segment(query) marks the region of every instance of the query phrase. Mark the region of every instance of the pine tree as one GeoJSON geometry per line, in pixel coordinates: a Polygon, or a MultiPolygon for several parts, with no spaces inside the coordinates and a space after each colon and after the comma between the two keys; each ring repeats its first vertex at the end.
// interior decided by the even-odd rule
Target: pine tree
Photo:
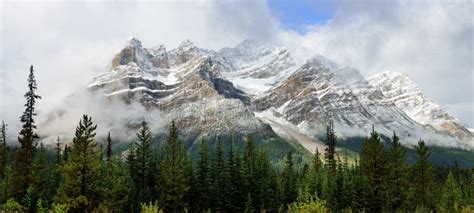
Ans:
{"type": "Polygon", "coordinates": [[[452,173],[453,172],[450,172],[444,184],[442,196],[442,204],[444,208],[445,211],[454,212],[458,209],[462,195],[461,190],[452,173]]]}
{"type": "Polygon", "coordinates": [[[154,185],[154,166],[152,148],[152,136],[149,128],[147,122],[143,121],[140,128],[137,133],[137,140],[135,144],[135,148],[134,152],[135,156],[134,163],[135,161],[135,167],[133,172],[135,176],[134,181],[135,181],[134,186],[136,187],[137,199],[140,203],[153,201],[152,197],[152,193],[154,185]]]}
{"type": "Polygon", "coordinates": [[[78,126],[73,140],[73,144],[70,151],[70,155],[61,170],[62,174],[62,180],[58,189],[56,200],[57,202],[66,204],[70,207],[70,211],[89,212],[93,210],[101,201],[102,196],[101,193],[101,164],[100,159],[101,157],[94,139],[97,126],[93,124],[91,117],[84,115],[78,126]]]}
{"type": "Polygon", "coordinates": [[[140,188],[143,187],[136,184],[140,182],[140,177],[137,175],[136,170],[136,156],[135,151],[136,147],[135,142],[132,142],[130,146],[128,154],[126,157],[126,161],[128,168],[129,177],[131,181],[131,193],[132,195],[130,199],[131,205],[131,207],[134,211],[138,211],[140,207],[140,202],[138,194],[139,194],[140,188]]]}
{"type": "Polygon", "coordinates": [[[428,160],[430,153],[423,140],[420,139],[417,146],[415,146],[416,150],[416,154],[415,156],[416,162],[414,166],[414,175],[415,173],[414,186],[415,189],[414,194],[414,199],[417,205],[418,206],[431,209],[435,209],[434,190],[434,175],[432,166],[428,160]]]}
{"type": "Polygon", "coordinates": [[[168,139],[167,140],[163,147],[163,159],[160,163],[161,181],[161,188],[163,192],[162,197],[163,204],[166,212],[182,212],[187,205],[185,198],[189,190],[187,170],[188,166],[187,154],[183,145],[178,138],[178,130],[174,121],[173,121],[170,127],[168,139]]]}
{"type": "Polygon", "coordinates": [[[226,209],[230,212],[241,212],[243,209],[243,201],[245,198],[242,187],[244,183],[242,180],[241,161],[240,154],[238,150],[234,148],[233,142],[231,142],[228,149],[228,160],[226,164],[226,181],[225,194],[228,202],[226,205],[226,209]]]}
{"type": "Polygon", "coordinates": [[[70,147],[67,146],[67,143],[64,148],[63,155],[63,161],[66,162],[67,162],[67,161],[69,157],[70,147]]]}
{"type": "Polygon", "coordinates": [[[367,177],[370,185],[370,198],[367,200],[371,203],[368,204],[369,208],[368,211],[373,212],[381,212],[384,207],[386,199],[386,191],[387,187],[386,183],[387,163],[386,152],[383,145],[380,140],[378,133],[377,134],[373,128],[370,138],[366,138],[363,144],[360,156],[360,165],[362,170],[367,177]]]}
{"type": "Polygon", "coordinates": [[[282,174],[283,182],[283,204],[289,204],[295,202],[297,197],[296,174],[295,175],[294,164],[292,154],[292,152],[288,152],[285,163],[285,167],[282,174]]]}
{"type": "Polygon", "coordinates": [[[0,179],[4,178],[5,176],[5,171],[8,160],[7,158],[8,158],[6,138],[6,125],[3,120],[0,129],[0,179]]]}
{"type": "Polygon", "coordinates": [[[33,205],[30,210],[34,211],[36,208],[40,198],[42,206],[48,206],[52,203],[52,199],[54,195],[55,191],[54,180],[51,173],[52,169],[48,166],[46,155],[46,150],[41,142],[39,150],[34,163],[33,177],[31,187],[32,187],[34,196],[32,197],[33,205]]]}
{"type": "Polygon", "coordinates": [[[331,172],[335,172],[336,170],[335,151],[336,143],[336,135],[335,135],[333,122],[334,121],[330,120],[327,129],[325,144],[326,145],[325,152],[325,160],[326,165],[329,169],[331,172]]]}
{"type": "Polygon", "coordinates": [[[56,140],[55,146],[56,145],[55,149],[56,153],[56,158],[54,162],[55,165],[60,165],[62,163],[63,159],[62,155],[61,154],[62,149],[61,148],[61,142],[59,136],[58,136],[56,140]]]}
{"type": "Polygon", "coordinates": [[[112,155],[109,161],[106,165],[107,169],[105,170],[107,178],[103,181],[106,183],[105,196],[105,204],[110,212],[128,212],[133,211],[131,201],[132,181],[129,175],[125,164],[116,156],[112,155]]]}
{"type": "Polygon", "coordinates": [[[307,177],[311,180],[309,180],[309,184],[311,195],[316,198],[321,198],[322,196],[322,186],[321,182],[322,178],[321,179],[322,175],[323,164],[321,160],[321,155],[317,149],[314,155],[313,154],[312,165],[309,176],[307,177]]]}
{"type": "Polygon", "coordinates": [[[28,79],[28,90],[24,96],[27,101],[24,106],[26,107],[21,117],[21,122],[23,123],[18,140],[20,144],[20,148],[14,153],[13,160],[13,168],[12,175],[15,182],[13,185],[13,191],[12,193],[17,201],[21,201],[26,194],[26,192],[29,187],[31,180],[31,175],[33,164],[33,160],[36,148],[36,144],[35,141],[38,137],[35,131],[36,127],[34,119],[36,115],[35,108],[36,100],[42,98],[36,94],[37,86],[36,79],[35,81],[33,66],[30,66],[30,73],[28,79]]]}
{"type": "Polygon", "coordinates": [[[108,163],[111,163],[112,155],[112,142],[110,134],[110,132],[108,132],[107,141],[106,154],[106,158],[108,163]]]}
{"type": "Polygon", "coordinates": [[[224,193],[224,189],[226,184],[224,178],[225,166],[225,162],[223,146],[222,142],[218,137],[216,145],[213,156],[211,168],[212,190],[212,199],[213,206],[217,211],[221,211],[226,203],[224,193]]]}
{"type": "Polygon", "coordinates": [[[244,212],[245,213],[253,213],[255,211],[253,207],[253,201],[250,194],[251,193],[247,194],[247,198],[245,203],[244,212]]]}
{"type": "Polygon", "coordinates": [[[276,191],[275,187],[277,182],[275,182],[276,178],[271,166],[271,162],[264,151],[259,151],[256,166],[257,187],[256,195],[254,201],[257,205],[258,209],[265,211],[270,211],[268,212],[276,211],[277,207],[276,202],[277,202],[276,191]]]}
{"type": "Polygon", "coordinates": [[[255,172],[256,162],[255,146],[254,145],[251,137],[249,136],[245,138],[243,157],[242,155],[242,173],[241,171],[243,182],[243,189],[241,189],[244,194],[250,194],[250,197],[254,197],[257,189],[255,172]]]}
{"type": "Polygon", "coordinates": [[[400,210],[405,207],[407,198],[408,185],[408,176],[407,176],[409,172],[408,167],[406,164],[406,150],[401,144],[398,137],[394,131],[392,138],[390,149],[388,150],[389,186],[389,196],[390,208],[394,210],[400,210]]]}
{"type": "Polygon", "coordinates": [[[199,151],[199,157],[197,161],[197,165],[196,172],[194,176],[195,180],[195,196],[197,197],[196,201],[191,205],[195,205],[195,209],[199,212],[207,211],[210,207],[211,193],[210,189],[211,185],[210,168],[209,163],[208,148],[207,141],[202,140],[200,144],[199,151]]]}

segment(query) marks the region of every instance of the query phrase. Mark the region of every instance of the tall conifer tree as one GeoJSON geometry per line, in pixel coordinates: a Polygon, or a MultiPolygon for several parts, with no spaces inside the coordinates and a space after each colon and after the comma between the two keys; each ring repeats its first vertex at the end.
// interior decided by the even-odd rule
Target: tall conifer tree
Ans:
{"type": "Polygon", "coordinates": [[[160,186],[163,192],[162,199],[164,206],[166,212],[182,212],[187,205],[185,197],[187,194],[190,188],[188,184],[188,176],[187,171],[189,162],[187,158],[187,154],[183,144],[178,140],[178,130],[173,120],[169,131],[169,135],[167,140],[163,147],[163,159],[160,163],[160,173],[161,177],[160,186]]]}
{"type": "Polygon", "coordinates": [[[409,172],[408,167],[406,164],[406,150],[401,144],[398,137],[394,131],[392,138],[390,149],[388,150],[389,186],[389,196],[390,208],[394,210],[400,210],[405,207],[407,199],[408,183],[408,176],[409,172]]]}
{"type": "Polygon", "coordinates": [[[112,156],[113,151],[112,153],[112,141],[111,136],[109,131],[108,133],[107,139],[106,156],[107,161],[110,165],[111,162],[112,156]]]}
{"type": "Polygon", "coordinates": [[[226,164],[226,183],[225,194],[228,201],[226,205],[229,212],[239,212],[243,210],[243,206],[245,197],[242,187],[245,183],[242,181],[242,177],[241,162],[240,153],[234,146],[232,141],[228,149],[228,160],[226,164]]]}
{"type": "Polygon", "coordinates": [[[212,195],[213,193],[212,200],[213,206],[216,210],[221,211],[225,205],[225,201],[224,190],[226,184],[224,179],[225,175],[225,165],[224,150],[222,142],[219,138],[217,138],[216,145],[213,156],[211,168],[212,190],[212,195]]]}
{"type": "Polygon", "coordinates": [[[64,203],[68,205],[71,211],[89,212],[96,208],[101,201],[102,196],[101,183],[101,161],[100,163],[101,156],[94,139],[97,126],[93,124],[91,117],[84,115],[83,116],[76,129],[76,130],[69,156],[61,171],[62,173],[62,180],[58,189],[56,200],[60,203],[64,203]]]}
{"type": "Polygon", "coordinates": [[[207,211],[210,207],[211,193],[210,189],[211,185],[209,160],[208,151],[209,153],[207,142],[208,141],[202,140],[199,146],[199,157],[197,161],[197,166],[194,177],[195,179],[194,185],[195,187],[194,191],[197,198],[192,205],[200,212],[207,211]]]}
{"type": "Polygon", "coordinates": [[[367,200],[371,203],[368,204],[369,208],[368,211],[373,212],[381,212],[385,205],[386,197],[386,186],[387,163],[386,152],[378,134],[373,128],[370,138],[366,138],[363,144],[360,156],[360,165],[362,170],[367,177],[370,185],[370,198],[367,200]]]}
{"type": "Polygon", "coordinates": [[[0,129],[0,179],[4,178],[5,177],[4,172],[5,174],[5,169],[8,161],[8,157],[6,139],[6,125],[2,119],[2,123],[0,129]]]}
{"type": "Polygon", "coordinates": [[[143,121],[140,128],[137,133],[137,140],[135,144],[135,157],[134,159],[135,167],[133,172],[135,176],[134,180],[135,180],[134,186],[136,187],[137,198],[139,202],[148,202],[152,201],[152,193],[154,186],[154,165],[152,153],[152,136],[149,128],[147,122],[143,121]]]}
{"type": "Polygon", "coordinates": [[[325,150],[325,160],[326,165],[329,169],[331,172],[335,172],[336,170],[335,149],[336,145],[336,136],[334,130],[334,125],[332,120],[330,120],[328,126],[327,125],[327,130],[325,142],[326,147],[325,150]]]}
{"type": "Polygon", "coordinates": [[[417,205],[418,206],[431,209],[435,209],[434,188],[434,175],[432,166],[428,159],[430,155],[429,149],[426,146],[424,141],[420,139],[417,146],[415,146],[416,150],[414,170],[415,177],[414,184],[415,191],[414,192],[414,199],[417,205]]]}
{"type": "Polygon", "coordinates": [[[28,90],[24,96],[26,99],[25,109],[21,117],[22,128],[18,140],[20,144],[20,148],[14,153],[13,160],[13,165],[12,178],[15,182],[13,185],[13,191],[12,193],[17,200],[22,201],[30,184],[32,179],[31,174],[33,170],[33,160],[36,148],[36,144],[35,139],[39,138],[35,131],[36,127],[34,118],[36,115],[35,108],[36,100],[42,98],[36,94],[37,86],[36,80],[34,74],[33,65],[30,68],[30,73],[28,79],[28,90]]]}
{"type": "Polygon", "coordinates": [[[462,195],[462,194],[461,190],[452,173],[453,172],[450,172],[447,177],[443,187],[442,199],[442,203],[445,211],[454,212],[458,210],[458,206],[459,206],[462,195]]]}

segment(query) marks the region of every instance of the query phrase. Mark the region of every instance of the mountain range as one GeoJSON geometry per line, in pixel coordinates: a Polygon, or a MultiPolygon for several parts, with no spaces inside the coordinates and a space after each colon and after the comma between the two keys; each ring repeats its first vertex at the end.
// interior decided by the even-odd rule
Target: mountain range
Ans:
{"type": "MultiPolygon", "coordinates": [[[[373,128],[389,138],[395,132],[406,146],[412,146],[422,137],[428,145],[474,149],[474,134],[439,105],[427,98],[416,84],[408,75],[394,72],[383,72],[365,79],[357,69],[338,64],[320,55],[310,56],[302,65],[295,62],[287,48],[250,40],[246,40],[234,47],[227,47],[216,51],[197,47],[189,40],[184,41],[176,48],[169,50],[163,45],[145,49],[138,39],[132,38],[126,44],[113,58],[109,67],[91,81],[86,88],[87,92],[113,104],[118,101],[131,110],[136,107],[144,109],[139,116],[127,119],[127,125],[111,130],[119,132],[133,131],[143,118],[152,124],[155,122],[164,125],[171,120],[175,120],[181,131],[193,143],[200,139],[214,135],[249,134],[272,137],[276,136],[294,141],[309,151],[321,150],[327,123],[333,119],[338,138],[365,137],[373,128]]],[[[67,109],[59,107],[51,112],[43,126],[51,125],[67,113],[67,109]]],[[[105,105],[102,109],[106,112],[111,105],[105,105]]],[[[71,94],[70,100],[76,96],[71,94]]]]}

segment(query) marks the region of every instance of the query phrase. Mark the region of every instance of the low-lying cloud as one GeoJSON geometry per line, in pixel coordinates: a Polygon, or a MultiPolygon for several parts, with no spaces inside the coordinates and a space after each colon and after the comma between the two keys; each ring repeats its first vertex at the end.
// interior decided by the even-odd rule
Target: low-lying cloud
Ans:
{"type": "MultiPolygon", "coordinates": [[[[441,104],[465,123],[474,126],[473,103],[473,37],[472,2],[468,0],[452,2],[440,1],[394,1],[389,3],[385,1],[337,1],[334,5],[334,16],[323,24],[307,26],[307,32],[303,34],[284,28],[270,10],[266,1],[231,1],[204,0],[193,2],[180,1],[174,2],[110,2],[1,2],[0,42],[0,118],[10,125],[8,134],[15,138],[20,126],[19,117],[23,108],[29,64],[35,65],[39,88],[38,93],[44,98],[38,102],[39,120],[46,120],[47,112],[55,107],[70,107],[71,116],[57,126],[71,126],[71,135],[82,114],[95,111],[87,108],[87,103],[65,106],[63,100],[75,91],[81,91],[93,77],[105,71],[113,56],[130,37],[138,37],[146,48],[163,43],[169,48],[177,47],[182,40],[190,39],[200,47],[215,49],[234,45],[247,38],[262,40],[287,46],[299,62],[318,53],[350,66],[356,67],[366,76],[386,70],[408,73],[434,101],[441,104]]],[[[101,115],[93,115],[94,120],[100,122],[101,115]]],[[[54,129],[38,129],[42,132],[54,132],[54,129]]],[[[142,112],[136,110],[137,116],[142,112]]]]}

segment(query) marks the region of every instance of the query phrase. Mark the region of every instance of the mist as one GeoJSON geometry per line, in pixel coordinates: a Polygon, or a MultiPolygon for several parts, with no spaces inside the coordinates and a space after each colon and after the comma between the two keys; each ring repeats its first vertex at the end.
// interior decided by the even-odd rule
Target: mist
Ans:
{"type": "Polygon", "coordinates": [[[23,95],[26,91],[26,80],[30,65],[34,65],[38,86],[38,94],[42,96],[37,105],[38,123],[47,122],[51,111],[58,108],[68,110],[54,125],[56,129],[44,129],[40,124],[38,133],[57,135],[57,128],[67,127],[60,135],[73,135],[75,127],[83,114],[90,114],[98,125],[99,135],[117,128],[118,122],[125,122],[119,115],[131,113],[141,120],[144,112],[140,106],[123,106],[116,100],[98,100],[96,96],[90,99],[97,103],[92,104],[85,90],[88,83],[101,72],[106,72],[111,60],[130,37],[138,37],[146,48],[163,43],[170,50],[189,38],[199,47],[217,50],[223,47],[232,46],[249,38],[286,46],[299,64],[315,54],[322,54],[340,63],[357,68],[365,77],[386,70],[408,73],[427,95],[469,126],[474,126],[473,54],[473,22],[471,14],[472,2],[467,0],[450,3],[443,1],[394,1],[388,4],[370,2],[336,1],[333,8],[333,16],[324,22],[304,26],[305,30],[301,32],[285,27],[269,6],[269,1],[230,1],[204,0],[193,2],[108,2],[2,2],[0,32],[0,119],[9,124],[7,133],[11,142],[15,142],[21,125],[19,120],[25,101],[23,95]],[[78,101],[65,102],[70,96],[76,96],[78,101]],[[104,123],[103,117],[111,118],[114,123],[104,123]]]}

